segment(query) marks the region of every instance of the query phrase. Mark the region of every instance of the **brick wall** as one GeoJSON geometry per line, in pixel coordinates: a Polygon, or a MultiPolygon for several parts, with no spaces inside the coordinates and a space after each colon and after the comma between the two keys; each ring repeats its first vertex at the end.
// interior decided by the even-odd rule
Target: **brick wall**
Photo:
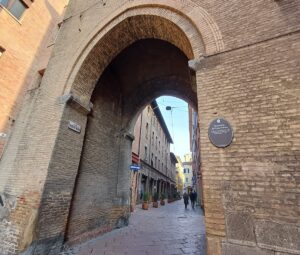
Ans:
{"type": "MultiPolygon", "coordinates": [[[[124,213],[121,207],[117,210],[114,202],[117,198],[117,188],[120,147],[120,140],[121,111],[119,98],[120,96],[120,86],[116,78],[109,69],[102,77],[92,98],[93,106],[92,112],[88,118],[87,130],[85,135],[85,139],[76,182],[75,191],[72,203],[68,225],[67,239],[70,243],[75,240],[82,240],[82,234],[85,239],[89,236],[86,232],[105,232],[116,227],[118,220],[124,213]]],[[[131,154],[128,150],[128,156],[130,159],[131,154]]],[[[129,167],[125,170],[129,171],[129,167]]]]}
{"type": "MultiPolygon", "coordinates": [[[[299,167],[299,141],[296,129],[299,124],[299,95],[297,85],[300,79],[300,75],[296,67],[299,63],[296,57],[299,53],[299,33],[253,45],[249,47],[210,57],[205,60],[197,74],[197,78],[200,85],[198,89],[201,141],[201,151],[206,217],[206,226],[208,235],[226,236],[225,242],[234,242],[231,246],[225,245],[226,254],[230,254],[236,243],[255,245],[273,250],[299,252],[299,212],[299,188],[297,168],[299,167]],[[232,145],[225,149],[217,149],[209,142],[207,134],[208,125],[217,116],[225,117],[232,124],[234,131],[234,139],[232,145]]],[[[240,253],[247,254],[246,250],[251,248],[240,249],[240,253]]]]}
{"type": "Polygon", "coordinates": [[[61,21],[63,12],[68,2],[67,0],[60,1],[56,0],[50,3],[46,2],[35,2],[26,10],[20,20],[15,19],[6,9],[0,6],[0,24],[1,28],[0,35],[0,46],[6,50],[0,58],[0,82],[1,86],[0,97],[0,133],[6,134],[0,137],[0,157],[2,156],[2,152],[21,107],[22,100],[27,90],[39,85],[39,75],[38,71],[45,68],[49,60],[53,42],[58,31],[58,23],[61,21]]]}

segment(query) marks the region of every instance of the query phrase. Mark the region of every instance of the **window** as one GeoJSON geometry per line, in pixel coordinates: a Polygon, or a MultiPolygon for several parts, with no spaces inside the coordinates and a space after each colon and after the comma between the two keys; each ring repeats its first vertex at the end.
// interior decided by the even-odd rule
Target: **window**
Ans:
{"type": "Polygon", "coordinates": [[[154,145],[154,132],[152,132],[152,145],[154,145]]]}
{"type": "Polygon", "coordinates": [[[151,165],[153,168],[153,152],[151,155],[151,165]]]}
{"type": "Polygon", "coordinates": [[[7,8],[8,6],[8,0],[0,0],[0,4],[5,7],[7,8]]]}
{"type": "Polygon", "coordinates": [[[184,170],[184,173],[186,173],[186,169],[182,169],[184,170]]]}
{"type": "Polygon", "coordinates": [[[148,131],[149,127],[149,125],[150,124],[146,123],[146,139],[148,139],[148,135],[149,129],[148,131]]]}
{"type": "Polygon", "coordinates": [[[20,19],[22,16],[24,12],[28,7],[23,1],[19,0],[0,0],[0,5],[1,5],[7,9],[15,18],[20,19]]]}
{"type": "Polygon", "coordinates": [[[188,182],[188,178],[186,178],[186,182],[188,182]]]}
{"type": "Polygon", "coordinates": [[[4,48],[0,46],[0,59],[1,57],[5,51],[5,49],[4,48]]]}
{"type": "Polygon", "coordinates": [[[144,156],[146,162],[147,160],[147,146],[145,146],[145,158],[144,156]]]}

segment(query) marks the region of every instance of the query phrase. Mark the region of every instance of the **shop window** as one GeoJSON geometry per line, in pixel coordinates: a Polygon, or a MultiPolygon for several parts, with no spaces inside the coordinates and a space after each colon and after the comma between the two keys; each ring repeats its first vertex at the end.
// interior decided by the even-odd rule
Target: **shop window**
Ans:
{"type": "Polygon", "coordinates": [[[29,7],[27,3],[29,1],[13,0],[0,0],[0,5],[6,8],[15,18],[19,20],[22,16],[26,9],[29,7]]]}

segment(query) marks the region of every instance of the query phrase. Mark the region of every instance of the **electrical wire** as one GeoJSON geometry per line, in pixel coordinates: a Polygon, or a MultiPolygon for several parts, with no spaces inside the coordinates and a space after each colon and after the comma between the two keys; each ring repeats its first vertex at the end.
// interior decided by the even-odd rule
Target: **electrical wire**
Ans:
{"type": "MultiPolygon", "coordinates": [[[[187,106],[174,106],[176,107],[171,107],[174,108],[187,108],[187,106]]],[[[169,105],[166,105],[160,102],[161,103],[157,103],[159,104],[167,107],[169,105]]]]}

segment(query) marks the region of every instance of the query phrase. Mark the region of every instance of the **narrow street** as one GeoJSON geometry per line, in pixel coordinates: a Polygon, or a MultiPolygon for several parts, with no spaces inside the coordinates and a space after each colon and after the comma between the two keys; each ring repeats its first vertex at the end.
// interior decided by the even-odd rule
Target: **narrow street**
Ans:
{"type": "Polygon", "coordinates": [[[154,209],[151,204],[148,211],[142,210],[139,206],[131,216],[129,226],[124,228],[115,230],[100,237],[75,247],[61,254],[68,255],[74,254],[79,255],[121,255],[125,254],[132,255],[165,255],[190,254],[205,255],[205,236],[204,217],[199,207],[192,211],[190,204],[188,210],[184,209],[183,199],[154,209]]]}

